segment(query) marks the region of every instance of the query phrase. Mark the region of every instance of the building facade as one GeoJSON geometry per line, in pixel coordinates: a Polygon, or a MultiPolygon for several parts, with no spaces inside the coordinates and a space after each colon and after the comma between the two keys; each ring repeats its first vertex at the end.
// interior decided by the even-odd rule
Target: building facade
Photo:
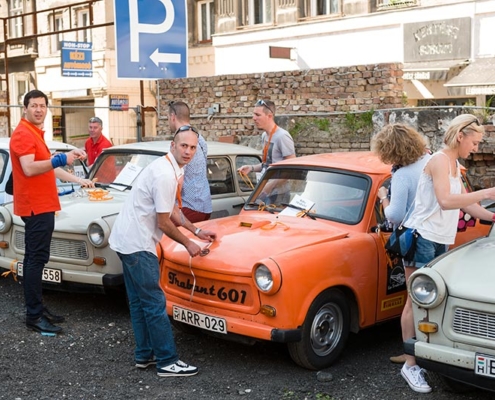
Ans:
{"type": "Polygon", "coordinates": [[[400,62],[404,64],[404,98],[408,105],[461,105],[468,103],[483,105],[495,92],[495,80],[490,68],[495,58],[495,44],[492,39],[495,32],[495,1],[490,0],[240,0],[215,1],[215,32],[212,36],[212,47],[214,51],[215,71],[216,75],[297,70],[379,63],[400,62]]]}

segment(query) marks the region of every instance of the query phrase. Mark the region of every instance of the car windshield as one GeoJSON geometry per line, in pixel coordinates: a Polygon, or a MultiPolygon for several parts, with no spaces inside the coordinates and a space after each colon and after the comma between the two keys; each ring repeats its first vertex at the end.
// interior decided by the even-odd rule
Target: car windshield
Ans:
{"type": "Polygon", "coordinates": [[[255,208],[275,212],[280,212],[288,208],[301,211],[308,210],[307,217],[329,219],[348,224],[355,224],[360,221],[364,212],[371,182],[367,176],[336,170],[314,170],[298,168],[284,168],[270,168],[264,176],[249,200],[245,208],[249,210],[255,208]]]}
{"type": "Polygon", "coordinates": [[[116,183],[127,186],[132,186],[132,184],[142,170],[152,162],[161,156],[157,154],[124,152],[119,153],[115,152],[104,152],[99,157],[96,165],[91,171],[89,178],[102,185],[116,183]]]}

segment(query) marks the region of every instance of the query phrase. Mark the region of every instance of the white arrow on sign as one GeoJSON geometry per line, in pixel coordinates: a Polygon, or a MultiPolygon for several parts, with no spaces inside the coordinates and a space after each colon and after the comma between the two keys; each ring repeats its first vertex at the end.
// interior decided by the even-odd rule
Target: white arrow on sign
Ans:
{"type": "MultiPolygon", "coordinates": [[[[175,17],[175,12],[172,0],[159,0],[165,8],[165,19],[159,24],[151,24],[139,23],[138,6],[138,0],[129,0],[130,32],[131,62],[139,62],[139,34],[142,33],[161,34],[167,32],[172,27],[175,17]]],[[[157,48],[154,53],[149,58],[154,62],[157,67],[160,62],[180,63],[180,54],[168,53],[160,53],[157,48]]]]}
{"type": "Polygon", "coordinates": [[[177,53],[160,53],[158,49],[158,47],[149,57],[158,68],[160,62],[161,63],[180,63],[181,61],[181,54],[177,53]]]}

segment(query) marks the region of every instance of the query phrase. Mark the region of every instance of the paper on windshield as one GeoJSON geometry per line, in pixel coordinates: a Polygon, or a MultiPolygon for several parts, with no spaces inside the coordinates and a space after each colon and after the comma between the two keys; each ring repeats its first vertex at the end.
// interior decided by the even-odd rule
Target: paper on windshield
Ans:
{"type": "MultiPolygon", "coordinates": [[[[139,174],[143,168],[137,165],[127,162],[126,166],[123,168],[114,181],[114,183],[119,183],[123,185],[131,185],[134,180],[139,174]]],[[[125,186],[115,185],[109,185],[113,188],[122,191],[123,191],[127,188],[125,186]]]]}
{"type": "Polygon", "coordinates": [[[307,212],[314,206],[315,202],[304,198],[299,195],[295,195],[293,199],[289,204],[295,207],[291,207],[287,206],[284,210],[281,211],[279,215],[296,216],[296,218],[301,211],[305,211],[307,212]]]}

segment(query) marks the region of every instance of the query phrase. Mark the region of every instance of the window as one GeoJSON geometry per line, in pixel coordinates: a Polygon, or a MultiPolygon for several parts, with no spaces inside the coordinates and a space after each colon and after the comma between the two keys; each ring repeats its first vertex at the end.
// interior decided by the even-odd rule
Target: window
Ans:
{"type": "Polygon", "coordinates": [[[198,41],[211,41],[211,34],[215,33],[214,4],[213,0],[208,0],[206,1],[199,1],[197,5],[198,35],[198,41]]]}
{"type": "MultiPolygon", "coordinates": [[[[51,19],[52,31],[55,32],[62,31],[63,29],[63,15],[61,14],[57,14],[51,19]]],[[[63,34],[54,34],[52,35],[51,36],[51,48],[52,52],[55,52],[61,50],[61,42],[63,39],[63,34]]]]}
{"type": "Polygon", "coordinates": [[[272,22],[272,0],[241,0],[241,12],[242,24],[245,25],[264,24],[272,22]]]}
{"type": "MultiPolygon", "coordinates": [[[[83,27],[87,27],[90,25],[89,16],[89,11],[88,9],[85,9],[77,11],[77,26],[78,28],[83,27]]],[[[88,29],[84,29],[86,30],[81,30],[77,31],[77,35],[79,43],[80,42],[91,42],[90,30],[88,29]]]]}
{"type": "Polygon", "coordinates": [[[339,12],[339,0],[304,0],[304,13],[303,17],[313,17],[332,14],[335,14],[339,12]]]}
{"type": "MultiPolygon", "coordinates": [[[[23,36],[23,18],[20,16],[19,17],[10,19],[9,34],[9,38],[18,38],[23,36]]],[[[18,15],[22,15],[24,11],[24,7],[23,0],[9,0],[9,13],[10,17],[14,17],[14,16],[18,15]]]]}

